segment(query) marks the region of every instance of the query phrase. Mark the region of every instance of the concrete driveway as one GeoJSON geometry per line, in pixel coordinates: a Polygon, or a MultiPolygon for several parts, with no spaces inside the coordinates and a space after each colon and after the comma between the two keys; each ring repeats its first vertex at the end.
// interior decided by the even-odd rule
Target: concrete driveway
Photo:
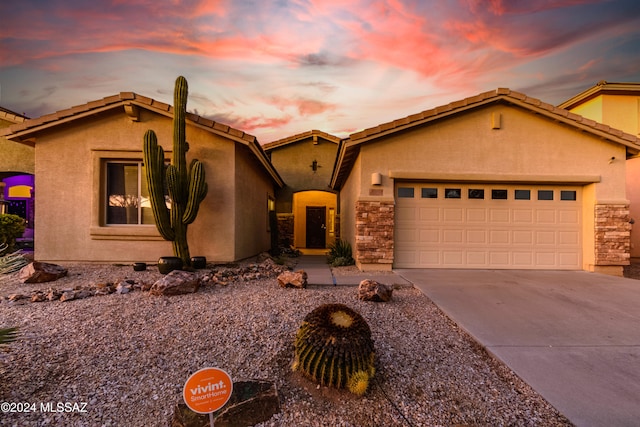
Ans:
{"type": "Polygon", "coordinates": [[[640,426],[640,281],[586,272],[564,271],[545,271],[400,269],[395,271],[417,287],[430,298],[451,318],[538,392],[577,426],[640,426]]]}

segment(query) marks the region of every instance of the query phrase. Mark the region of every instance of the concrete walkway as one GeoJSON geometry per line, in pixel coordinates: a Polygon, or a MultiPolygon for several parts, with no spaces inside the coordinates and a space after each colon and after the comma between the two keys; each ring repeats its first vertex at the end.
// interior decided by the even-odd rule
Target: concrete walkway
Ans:
{"type": "Polygon", "coordinates": [[[467,331],[491,353],[501,360],[577,426],[640,426],[640,281],[584,272],[483,270],[395,270],[416,286],[461,327],[467,331]]]}
{"type": "Polygon", "coordinates": [[[390,272],[388,273],[364,272],[354,275],[340,275],[334,276],[328,263],[326,255],[302,255],[298,260],[295,270],[304,270],[307,274],[307,279],[308,285],[351,286],[358,286],[363,279],[371,279],[387,285],[401,284],[399,285],[410,285],[409,281],[394,273],[390,272]]]}

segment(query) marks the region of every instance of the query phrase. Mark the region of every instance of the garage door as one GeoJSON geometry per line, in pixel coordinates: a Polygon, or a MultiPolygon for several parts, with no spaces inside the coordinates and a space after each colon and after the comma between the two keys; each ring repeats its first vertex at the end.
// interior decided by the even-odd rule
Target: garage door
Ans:
{"type": "Polygon", "coordinates": [[[578,270],[582,268],[581,261],[582,240],[581,235],[581,187],[482,184],[422,183],[397,183],[395,189],[396,203],[395,254],[394,267],[399,268],[485,268],[508,269],[559,269],[578,270]]]}

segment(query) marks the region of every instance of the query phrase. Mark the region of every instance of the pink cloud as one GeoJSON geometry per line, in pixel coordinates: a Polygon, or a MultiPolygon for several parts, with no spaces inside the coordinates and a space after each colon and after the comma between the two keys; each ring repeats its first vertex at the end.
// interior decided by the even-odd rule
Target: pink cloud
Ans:
{"type": "Polygon", "coordinates": [[[333,104],[313,99],[302,98],[292,99],[288,99],[280,97],[273,97],[268,100],[268,103],[275,106],[279,109],[283,111],[291,107],[297,110],[298,113],[302,116],[318,115],[330,111],[334,110],[338,107],[334,104],[333,104]]]}

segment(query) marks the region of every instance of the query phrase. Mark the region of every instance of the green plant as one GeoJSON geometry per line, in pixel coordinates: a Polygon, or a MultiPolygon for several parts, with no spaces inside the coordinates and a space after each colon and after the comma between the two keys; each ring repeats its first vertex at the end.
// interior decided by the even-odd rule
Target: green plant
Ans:
{"type": "Polygon", "coordinates": [[[174,255],[181,258],[185,267],[190,265],[190,258],[187,236],[187,228],[196,218],[200,204],[206,195],[208,189],[205,179],[204,165],[196,159],[192,160],[187,169],[186,154],[189,148],[186,139],[186,106],[188,91],[187,80],[181,76],[176,79],[174,92],[173,145],[173,155],[171,164],[165,167],[164,161],[165,157],[163,148],[158,145],[156,135],[153,130],[148,130],[144,136],[144,160],[146,167],[147,182],[151,204],[157,228],[163,238],[172,242],[174,255]],[[171,209],[167,208],[165,197],[165,183],[169,193],[171,209]]]}
{"type": "MultiPolygon", "coordinates": [[[[25,227],[25,220],[18,215],[10,214],[0,214],[0,244],[7,244],[6,252],[11,252],[15,249],[16,239],[20,237],[24,233],[25,227]]],[[[0,248],[0,254],[3,252],[0,248]]]]}
{"type": "Polygon", "coordinates": [[[376,356],[369,326],[361,315],[345,305],[341,304],[324,304],[309,313],[304,319],[297,333],[294,347],[295,351],[295,358],[292,366],[292,370],[302,372],[305,376],[318,383],[338,388],[347,387],[353,394],[362,395],[366,392],[370,380],[375,373],[374,361],[376,356]]]}
{"type": "Polygon", "coordinates": [[[347,241],[338,239],[331,244],[329,248],[328,259],[329,264],[335,267],[339,266],[343,266],[352,265],[356,263],[352,257],[352,250],[351,246],[347,241]]]}
{"type": "Polygon", "coordinates": [[[0,329],[0,347],[8,344],[18,339],[18,329],[14,327],[12,328],[4,328],[0,329]]]}
{"type": "MultiPolygon", "coordinates": [[[[8,274],[19,270],[30,262],[23,256],[21,250],[15,252],[6,254],[0,257],[0,274],[8,274]]],[[[3,253],[9,246],[5,243],[0,243],[0,253],[3,253]]]]}

